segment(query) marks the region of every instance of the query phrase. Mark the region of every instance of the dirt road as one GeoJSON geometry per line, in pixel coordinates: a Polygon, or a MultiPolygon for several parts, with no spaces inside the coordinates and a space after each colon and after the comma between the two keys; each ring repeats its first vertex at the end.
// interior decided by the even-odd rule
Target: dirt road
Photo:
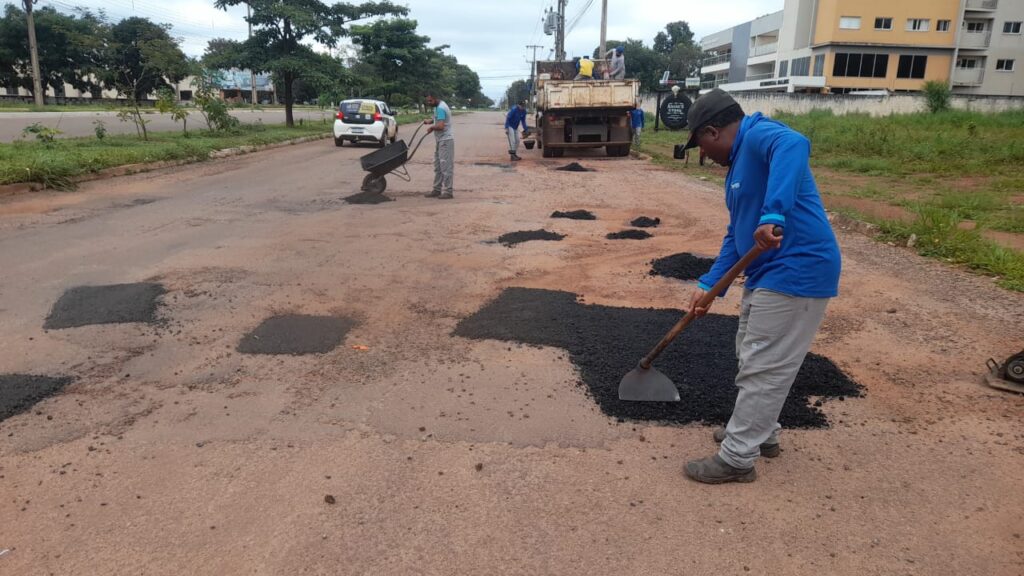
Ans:
{"type": "MultiPolygon", "coordinates": [[[[38,123],[61,131],[60,137],[71,137],[94,136],[95,121],[102,121],[107,131],[112,134],[133,134],[137,131],[133,123],[119,121],[116,112],[97,111],[67,112],[0,112],[0,142],[11,142],[21,138],[25,127],[38,123]]],[[[244,123],[284,123],[285,119],[284,109],[273,109],[256,111],[237,109],[230,113],[244,123]]],[[[181,131],[181,124],[171,119],[169,115],[159,114],[154,110],[144,116],[148,120],[147,129],[151,131],[181,131]]],[[[299,119],[320,121],[326,116],[328,123],[332,122],[330,110],[325,112],[303,108],[293,110],[296,123],[299,119]]],[[[206,127],[198,111],[193,110],[188,120],[190,128],[206,127]]]]}
{"type": "MultiPolygon", "coordinates": [[[[412,183],[389,179],[394,202],[358,207],[340,201],[358,188],[360,150],[318,142],[160,172],[86,184],[75,193],[44,193],[0,199],[0,373],[74,377],[64,390],[0,424],[0,574],[357,574],[374,575],[813,574],[1016,575],[1024,571],[1024,432],[1024,399],[985,388],[980,382],[984,359],[1020,349],[1024,296],[996,289],[988,281],[853,234],[839,233],[846,261],[842,289],[813,348],[863,386],[864,397],[823,398],[829,428],[786,430],[781,458],[759,462],[757,483],[714,487],[689,482],[680,471],[685,460],[712,453],[711,426],[697,423],[681,426],[608,417],[589,398],[569,355],[561,348],[452,336],[456,327],[511,286],[581,294],[581,306],[675,308],[691,287],[682,281],[648,275],[650,260],[679,252],[714,254],[726,219],[719,190],[634,159],[573,158],[596,172],[552,171],[570,160],[542,160],[536,150],[515,166],[507,165],[499,114],[472,114],[457,119],[456,200],[423,199],[431,178],[429,151],[411,162],[412,183]],[[71,287],[141,282],[163,285],[156,324],[108,324],[43,330],[54,303],[71,287]],[[299,357],[238,353],[239,341],[268,317],[285,314],[345,317],[342,345],[327,353],[299,357]],[[560,242],[526,242],[511,248],[492,242],[503,233],[544,228],[567,236],[560,242]],[[663,219],[648,240],[606,240],[640,215],[663,219]],[[594,221],[550,220],[552,210],[593,211],[594,221]]],[[[740,290],[733,290],[715,311],[735,315],[740,290]]],[[[650,334],[621,344],[645,348],[661,335],[650,334]]],[[[690,380],[688,398],[700,393],[701,382],[690,380]]]]}

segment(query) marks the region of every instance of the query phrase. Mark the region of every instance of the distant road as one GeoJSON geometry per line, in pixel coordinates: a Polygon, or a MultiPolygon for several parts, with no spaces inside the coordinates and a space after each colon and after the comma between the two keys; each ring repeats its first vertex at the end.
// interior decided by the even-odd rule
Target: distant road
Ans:
{"type": "MultiPolygon", "coordinates": [[[[0,113],[0,142],[11,142],[21,137],[24,128],[37,122],[62,131],[61,137],[90,136],[94,134],[94,120],[103,120],[108,133],[113,134],[135,133],[134,123],[120,121],[115,112],[107,111],[74,112],[10,112],[0,113]]],[[[267,124],[284,122],[285,116],[283,109],[274,109],[255,111],[238,109],[230,112],[245,124],[260,121],[267,124]]],[[[146,128],[151,131],[172,131],[181,129],[181,123],[176,123],[168,116],[155,113],[145,115],[150,122],[146,128]]],[[[324,117],[331,122],[331,110],[294,109],[294,117],[296,121],[300,119],[320,121],[324,117]]],[[[202,116],[194,110],[187,121],[190,128],[205,128],[202,116]]]]}

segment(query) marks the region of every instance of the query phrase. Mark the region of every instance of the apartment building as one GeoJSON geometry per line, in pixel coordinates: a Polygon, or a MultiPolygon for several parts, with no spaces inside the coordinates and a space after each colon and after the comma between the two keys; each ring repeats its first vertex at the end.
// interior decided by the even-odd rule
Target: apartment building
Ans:
{"type": "Polygon", "coordinates": [[[842,93],[917,91],[928,80],[949,82],[955,92],[982,95],[1024,95],[1024,73],[1018,61],[1024,59],[1024,37],[1020,28],[1024,17],[1024,0],[786,0],[783,10],[702,38],[701,45],[706,55],[702,68],[702,90],[718,87],[731,91],[773,91],[842,93]]]}

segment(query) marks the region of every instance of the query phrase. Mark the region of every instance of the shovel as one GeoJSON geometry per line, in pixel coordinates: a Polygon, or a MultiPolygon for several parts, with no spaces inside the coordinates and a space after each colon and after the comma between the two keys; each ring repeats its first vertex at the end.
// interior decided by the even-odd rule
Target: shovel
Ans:
{"type": "MultiPolygon", "coordinates": [[[[694,320],[695,316],[687,312],[646,356],[640,361],[638,366],[625,375],[620,383],[618,391],[619,399],[626,401],[669,402],[680,402],[680,396],[677,388],[669,378],[652,366],[653,362],[668,345],[694,320]]],[[[706,308],[728,286],[733,283],[737,276],[754,260],[765,251],[755,244],[698,302],[696,308],[706,308]]],[[[782,227],[776,226],[773,230],[773,235],[777,237],[782,236],[782,227]]]]}

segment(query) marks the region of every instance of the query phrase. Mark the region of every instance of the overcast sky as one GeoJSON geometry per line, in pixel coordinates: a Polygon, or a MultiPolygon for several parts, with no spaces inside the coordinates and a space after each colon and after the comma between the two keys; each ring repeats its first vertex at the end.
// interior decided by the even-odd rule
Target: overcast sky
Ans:
{"type": "MultiPolygon", "coordinates": [[[[546,58],[554,44],[554,37],[544,35],[541,20],[543,12],[554,4],[554,0],[397,0],[410,8],[410,17],[418,20],[420,33],[429,36],[434,44],[448,44],[453,55],[479,73],[485,94],[497,100],[511,81],[529,76],[531,52],[524,47],[533,43],[546,47],[538,52],[538,59],[546,58]]],[[[609,0],[608,37],[614,39],[637,38],[650,45],[655,34],[671,21],[682,20],[688,21],[698,38],[780,9],[784,0],[730,0],[727,4],[706,0],[609,0]]],[[[194,56],[201,55],[209,39],[218,37],[245,38],[247,31],[244,6],[226,12],[213,8],[213,0],[39,0],[37,6],[53,6],[65,11],[77,5],[102,10],[113,20],[135,15],[173,25],[173,34],[181,39],[185,52],[194,56]]],[[[589,8],[567,36],[566,49],[570,57],[590,52],[599,44],[601,0],[568,0],[567,22],[571,22],[590,3],[589,8]]]]}

